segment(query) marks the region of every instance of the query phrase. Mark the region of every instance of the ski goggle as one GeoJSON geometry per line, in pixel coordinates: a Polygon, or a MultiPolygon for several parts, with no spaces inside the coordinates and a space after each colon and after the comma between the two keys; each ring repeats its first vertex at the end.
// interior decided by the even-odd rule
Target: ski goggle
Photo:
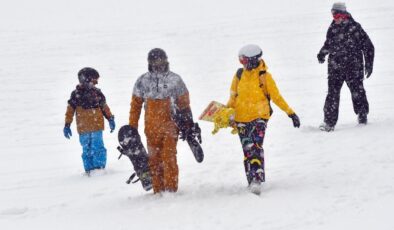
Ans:
{"type": "Polygon", "coordinates": [[[243,65],[247,65],[249,61],[249,59],[245,56],[241,55],[243,56],[239,56],[239,62],[243,65]]]}
{"type": "Polygon", "coordinates": [[[333,13],[333,16],[334,20],[345,19],[349,18],[348,17],[348,14],[340,13],[333,13]]]}
{"type": "Polygon", "coordinates": [[[166,59],[162,59],[161,58],[157,59],[149,61],[149,64],[153,66],[159,66],[164,65],[168,63],[166,59]]]}

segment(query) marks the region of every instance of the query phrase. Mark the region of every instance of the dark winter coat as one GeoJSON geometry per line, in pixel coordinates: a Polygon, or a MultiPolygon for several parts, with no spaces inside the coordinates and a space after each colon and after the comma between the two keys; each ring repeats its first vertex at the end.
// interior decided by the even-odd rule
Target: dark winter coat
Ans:
{"type": "Polygon", "coordinates": [[[184,110],[190,110],[190,106],[189,93],[181,77],[177,74],[171,71],[168,71],[164,73],[156,73],[148,72],[139,77],[134,86],[130,112],[129,125],[137,128],[143,102],[145,105],[145,129],[154,129],[161,126],[167,122],[175,124],[173,121],[173,117],[177,110],[181,111],[184,110]]]}
{"type": "Polygon", "coordinates": [[[77,85],[76,89],[72,93],[70,98],[68,101],[68,105],[65,117],[65,124],[72,124],[74,114],[76,114],[77,127],[78,133],[82,134],[82,133],[98,131],[104,129],[104,117],[108,119],[112,116],[110,109],[106,103],[106,99],[104,95],[101,90],[93,86],[81,85],[77,85]]]}
{"type": "Polygon", "coordinates": [[[193,124],[190,107],[189,92],[181,77],[177,74],[171,71],[166,71],[163,73],[158,73],[148,72],[139,77],[134,86],[132,97],[129,121],[129,125],[138,129],[138,124],[143,104],[145,111],[145,132],[147,139],[147,146],[149,154],[149,165],[152,178],[152,184],[154,193],[159,193],[165,191],[170,191],[175,192],[178,188],[178,178],[177,151],[176,149],[178,138],[179,129],[184,129],[178,126],[174,118],[178,111],[189,111],[186,113],[180,113],[182,118],[189,118],[189,122],[193,124]],[[190,114],[185,116],[181,114],[190,114]]]}
{"type": "Polygon", "coordinates": [[[337,24],[333,21],[328,29],[325,43],[318,54],[324,58],[328,53],[328,69],[329,77],[338,76],[338,75],[345,76],[348,78],[363,78],[364,74],[364,70],[372,72],[374,57],[374,47],[369,37],[358,22],[356,22],[349,14],[349,19],[345,22],[337,24]],[[364,56],[365,62],[364,64],[363,58],[364,56]]]}

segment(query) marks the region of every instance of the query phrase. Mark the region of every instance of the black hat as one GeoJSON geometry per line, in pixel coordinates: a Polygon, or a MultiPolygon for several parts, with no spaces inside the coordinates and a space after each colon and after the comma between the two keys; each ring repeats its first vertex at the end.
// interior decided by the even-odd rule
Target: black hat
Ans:
{"type": "Polygon", "coordinates": [[[78,79],[81,84],[84,84],[89,83],[94,79],[98,79],[100,77],[98,71],[90,67],[86,67],[82,69],[78,72],[78,79]]]}
{"type": "Polygon", "coordinates": [[[148,67],[149,71],[163,73],[168,71],[169,67],[168,59],[166,54],[164,50],[159,48],[155,48],[151,50],[150,50],[148,54],[148,67]]]}
{"type": "Polygon", "coordinates": [[[347,12],[345,3],[341,2],[337,2],[333,4],[331,11],[336,12],[346,13],[347,12]]]}

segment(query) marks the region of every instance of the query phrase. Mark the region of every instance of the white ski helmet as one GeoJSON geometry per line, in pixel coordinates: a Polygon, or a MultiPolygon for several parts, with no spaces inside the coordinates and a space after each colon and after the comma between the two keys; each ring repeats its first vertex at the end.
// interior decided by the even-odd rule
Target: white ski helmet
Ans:
{"type": "Polygon", "coordinates": [[[250,58],[254,57],[256,58],[260,58],[262,55],[262,51],[260,47],[256,45],[252,44],[248,44],[248,45],[242,47],[239,51],[239,52],[238,56],[240,57],[242,56],[250,58]]]}
{"type": "Polygon", "coordinates": [[[259,46],[253,44],[249,44],[241,48],[238,55],[240,63],[248,70],[250,70],[258,67],[260,62],[260,58],[261,58],[263,52],[259,46]]]}

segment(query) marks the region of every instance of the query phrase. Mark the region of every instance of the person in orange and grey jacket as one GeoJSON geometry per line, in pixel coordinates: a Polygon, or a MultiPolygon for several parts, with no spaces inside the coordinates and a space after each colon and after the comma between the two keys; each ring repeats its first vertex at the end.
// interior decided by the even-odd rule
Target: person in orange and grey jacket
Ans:
{"type": "Polygon", "coordinates": [[[104,169],[106,165],[107,156],[103,141],[102,131],[104,130],[104,116],[109,122],[111,132],[113,132],[115,128],[114,116],[111,112],[106,102],[106,98],[100,89],[96,88],[95,85],[98,84],[99,74],[95,69],[88,67],[79,70],[78,75],[79,83],[71,94],[68,104],[65,116],[64,136],[69,139],[72,135],[70,127],[75,113],[76,115],[77,130],[79,134],[79,139],[83,149],[82,158],[85,171],[89,176],[92,170],[99,169],[104,169]]]}
{"type": "Polygon", "coordinates": [[[169,63],[165,51],[159,48],[154,48],[148,54],[148,72],[139,77],[136,82],[133,89],[129,121],[129,125],[137,129],[143,103],[145,111],[145,132],[147,139],[147,146],[149,157],[149,165],[152,178],[152,186],[155,194],[163,192],[176,192],[178,189],[178,178],[177,151],[176,147],[178,139],[179,131],[181,131],[181,139],[185,139],[187,135],[201,135],[201,129],[195,129],[191,110],[188,90],[181,77],[177,74],[169,70],[169,63]]]}
{"type": "Polygon", "coordinates": [[[239,61],[244,67],[238,70],[232,81],[230,96],[227,106],[235,110],[234,125],[236,125],[243,149],[245,171],[250,190],[254,193],[260,193],[261,189],[261,183],[265,181],[264,155],[263,142],[268,122],[272,112],[270,105],[270,99],[292,119],[294,127],[300,127],[300,120],[293,110],[289,106],[281,95],[272,76],[267,70],[268,68],[262,58],[262,51],[260,47],[256,45],[246,45],[239,50],[239,61]]]}
{"type": "Polygon", "coordinates": [[[326,40],[323,46],[316,57],[320,63],[324,63],[326,54],[328,57],[328,91],[324,107],[324,123],[319,126],[320,130],[329,132],[333,131],[338,119],[340,96],[341,89],[345,81],[350,90],[352,98],[354,112],[358,115],[358,122],[361,124],[367,124],[367,116],[369,112],[369,105],[367,99],[366,92],[363,85],[364,75],[368,78],[371,76],[373,70],[374,54],[374,47],[369,37],[358,22],[355,21],[351,15],[346,9],[345,3],[334,3],[331,10],[333,20],[327,31],[326,40]]]}

